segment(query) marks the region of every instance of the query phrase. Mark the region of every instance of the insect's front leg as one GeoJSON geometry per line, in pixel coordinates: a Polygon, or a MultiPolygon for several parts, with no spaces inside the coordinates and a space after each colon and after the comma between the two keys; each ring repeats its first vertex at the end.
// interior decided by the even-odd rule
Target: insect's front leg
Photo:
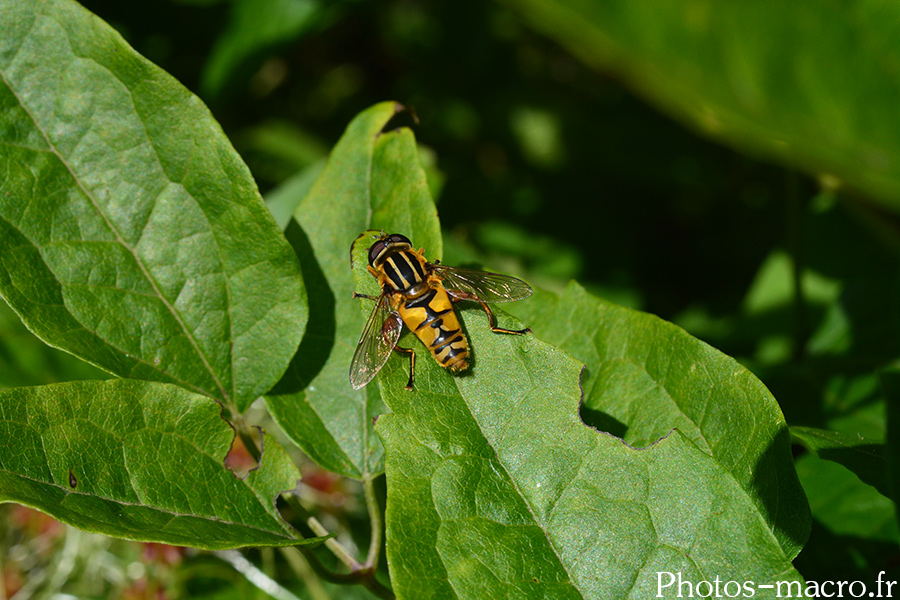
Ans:
{"type": "Polygon", "coordinates": [[[495,333],[512,334],[520,335],[530,333],[532,328],[528,327],[520,330],[513,330],[497,327],[495,324],[495,318],[489,306],[480,298],[474,294],[457,290],[447,290],[448,294],[454,302],[465,300],[473,301],[479,303],[488,316],[490,329],[495,333]]]}
{"type": "Polygon", "coordinates": [[[372,300],[374,301],[378,299],[378,297],[365,294],[361,294],[354,292],[353,294],[353,298],[355,299],[362,298],[372,300]]]}

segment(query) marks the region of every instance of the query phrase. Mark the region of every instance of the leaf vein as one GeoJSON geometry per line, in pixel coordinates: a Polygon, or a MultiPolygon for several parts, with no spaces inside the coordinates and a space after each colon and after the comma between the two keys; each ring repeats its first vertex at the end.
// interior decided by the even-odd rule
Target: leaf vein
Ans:
{"type": "MultiPolygon", "coordinates": [[[[99,216],[103,219],[109,229],[116,237],[118,242],[133,256],[136,265],[153,288],[186,335],[192,346],[217,385],[225,400],[230,400],[230,396],[225,388],[181,315],[162,293],[158,283],[151,275],[147,268],[143,263],[135,249],[130,247],[125,241],[122,235],[102,209],[96,198],[90,193],[69,163],[51,140],[45,128],[41,127],[34,114],[26,104],[8,80],[5,73],[0,69],[0,78],[11,92],[50,148],[50,152],[56,157],[69,173],[74,183],[91,203],[99,216]]],[[[76,57],[83,60],[90,60],[102,67],[93,59],[82,57],[76,57]]],[[[129,95],[134,99],[132,91],[123,85],[129,95]]],[[[73,56],[77,56],[70,43],[69,48],[73,56]]]]}

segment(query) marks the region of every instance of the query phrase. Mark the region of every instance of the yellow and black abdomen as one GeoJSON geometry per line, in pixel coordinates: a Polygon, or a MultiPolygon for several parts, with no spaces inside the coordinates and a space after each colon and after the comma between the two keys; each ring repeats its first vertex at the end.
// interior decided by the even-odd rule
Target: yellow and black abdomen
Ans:
{"type": "Polygon", "coordinates": [[[467,340],[461,329],[459,321],[447,292],[443,287],[433,287],[416,297],[407,299],[399,305],[400,316],[407,326],[425,345],[439,364],[453,371],[460,371],[467,368],[469,351],[467,340]]]}

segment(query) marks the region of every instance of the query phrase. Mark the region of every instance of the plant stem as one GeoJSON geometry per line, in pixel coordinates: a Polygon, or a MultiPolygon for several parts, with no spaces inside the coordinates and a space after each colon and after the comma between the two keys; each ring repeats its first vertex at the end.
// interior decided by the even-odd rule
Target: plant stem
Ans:
{"type": "MultiPolygon", "coordinates": [[[[301,552],[315,572],[324,580],[341,584],[359,584],[365,587],[377,597],[391,600],[395,598],[392,590],[382,584],[376,579],[374,567],[367,564],[362,564],[343,546],[335,538],[330,538],[324,544],[334,555],[350,569],[350,573],[342,574],[333,572],[323,565],[312,548],[305,546],[294,546],[297,550],[301,552]]],[[[285,501],[299,514],[304,516],[306,523],[316,536],[325,536],[330,534],[323,525],[304,508],[297,497],[292,494],[284,494],[285,501]]]]}
{"type": "MultiPolygon", "coordinates": [[[[324,545],[342,562],[349,567],[352,572],[356,572],[364,570],[365,566],[361,564],[352,554],[333,537],[324,541],[324,545]]],[[[306,520],[307,524],[316,535],[322,537],[330,535],[327,529],[313,516],[309,515],[306,520]]]]}
{"type": "MultiPolygon", "coordinates": [[[[379,582],[375,575],[381,543],[382,520],[374,489],[373,478],[367,476],[363,481],[367,506],[372,523],[372,538],[366,563],[362,564],[342,545],[334,537],[330,537],[323,543],[336,557],[350,569],[350,573],[342,574],[331,571],[321,563],[312,548],[305,546],[294,547],[304,556],[315,573],[324,580],[334,583],[362,585],[379,598],[390,600],[395,598],[392,590],[379,582]]],[[[304,518],[307,525],[317,537],[328,537],[331,533],[312,515],[302,505],[298,497],[290,493],[286,493],[282,497],[296,512],[304,518]]],[[[238,435],[251,456],[258,462],[261,458],[261,451],[248,426],[240,415],[232,415],[231,421],[238,435]]]]}
{"type": "Polygon", "coordinates": [[[362,584],[372,593],[378,597],[387,600],[395,600],[396,597],[392,590],[379,582],[376,578],[374,572],[370,572],[370,576],[362,584]]]}
{"type": "Polygon", "coordinates": [[[371,474],[366,474],[363,478],[364,494],[371,524],[371,536],[369,548],[366,558],[365,567],[370,568],[373,572],[377,569],[382,539],[382,530],[384,525],[382,520],[380,508],[378,503],[374,486],[374,479],[371,474]]]}
{"type": "Polygon", "coordinates": [[[392,590],[382,584],[376,579],[373,570],[362,570],[344,574],[335,573],[324,566],[309,546],[296,546],[292,548],[300,551],[314,571],[323,580],[338,584],[358,584],[363,586],[376,596],[388,600],[395,600],[395,596],[392,590]]]}

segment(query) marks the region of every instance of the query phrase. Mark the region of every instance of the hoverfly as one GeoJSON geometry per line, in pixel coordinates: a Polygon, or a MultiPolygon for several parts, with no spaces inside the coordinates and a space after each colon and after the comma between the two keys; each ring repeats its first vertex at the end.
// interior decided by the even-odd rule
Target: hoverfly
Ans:
{"type": "Polygon", "coordinates": [[[350,381],[355,390],[368,384],[385,364],[392,350],[409,355],[410,373],[406,389],[412,390],[414,375],[415,354],[412,349],[398,348],[397,344],[404,324],[422,341],[439,364],[453,372],[465,370],[469,365],[469,348],[452,303],[463,300],[478,302],[487,314],[491,330],[496,333],[523,334],[530,332],[530,328],[511,330],[495,326],[494,316],[486,302],[504,302],[525,299],[533,293],[528,284],[514,277],[481,271],[451,267],[426,261],[423,249],[414,250],[409,239],[401,234],[381,234],[369,248],[367,271],[377,279],[382,290],[378,298],[354,293],[354,297],[365,297],[376,302],[360,339],[350,367],[350,381]]]}

